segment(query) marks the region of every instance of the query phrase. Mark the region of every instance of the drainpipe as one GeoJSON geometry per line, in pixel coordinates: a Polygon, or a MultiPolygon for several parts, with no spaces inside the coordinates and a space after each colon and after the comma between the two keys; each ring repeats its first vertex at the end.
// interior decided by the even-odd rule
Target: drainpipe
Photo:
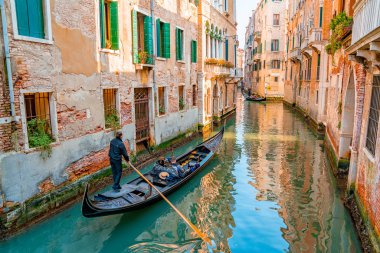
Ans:
{"type": "Polygon", "coordinates": [[[12,75],[10,58],[9,45],[8,35],[7,28],[7,22],[4,3],[4,0],[0,0],[0,6],[2,27],[4,46],[4,48],[6,60],[6,67],[7,75],[9,90],[10,99],[11,111],[11,116],[13,121],[15,121],[16,114],[15,111],[15,106],[14,95],[13,86],[12,75]]]}
{"type": "Polygon", "coordinates": [[[154,16],[154,0],[150,0],[150,4],[152,23],[152,34],[153,36],[152,40],[153,46],[153,55],[152,59],[153,69],[153,89],[152,87],[153,93],[153,121],[154,127],[153,125],[154,132],[154,136],[156,132],[155,126],[156,110],[156,63],[156,54],[157,56],[156,50],[157,52],[156,45],[156,40],[155,42],[156,35],[156,31],[155,27],[156,22],[154,16]]]}

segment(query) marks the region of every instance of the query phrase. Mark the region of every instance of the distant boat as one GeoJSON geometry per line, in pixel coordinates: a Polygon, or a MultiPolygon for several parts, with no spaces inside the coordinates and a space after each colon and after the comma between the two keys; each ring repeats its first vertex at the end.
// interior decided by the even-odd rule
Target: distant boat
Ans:
{"type": "Polygon", "coordinates": [[[248,94],[244,93],[243,94],[244,98],[248,101],[252,101],[257,102],[266,101],[266,97],[262,97],[255,94],[254,94],[250,96],[248,94]]]}
{"type": "Polygon", "coordinates": [[[257,102],[266,101],[266,97],[246,97],[247,102],[248,101],[252,101],[257,102]]]}
{"type": "MultiPolygon", "coordinates": [[[[123,213],[134,210],[146,207],[160,200],[161,196],[153,189],[140,177],[137,178],[122,186],[120,192],[109,191],[101,194],[97,194],[93,200],[89,198],[88,193],[89,185],[86,186],[82,204],[82,214],[86,217],[97,217],[123,213]]],[[[152,170],[143,175],[154,184],[165,196],[171,193],[183,185],[203,169],[214,156],[222,140],[224,133],[224,127],[217,134],[197,146],[191,151],[176,158],[177,163],[185,170],[187,170],[192,167],[193,168],[196,163],[200,165],[196,169],[188,173],[185,177],[172,181],[163,180],[152,173],[152,170]]]]}

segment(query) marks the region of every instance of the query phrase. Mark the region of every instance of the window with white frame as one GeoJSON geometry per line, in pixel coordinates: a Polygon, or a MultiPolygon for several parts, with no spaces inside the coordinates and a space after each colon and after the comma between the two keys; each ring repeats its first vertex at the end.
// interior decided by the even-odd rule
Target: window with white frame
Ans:
{"type": "Polygon", "coordinates": [[[184,30],[181,30],[183,29],[177,27],[176,30],[176,60],[179,61],[183,61],[184,59],[184,30]]]}
{"type": "Polygon", "coordinates": [[[179,110],[181,111],[185,109],[185,98],[184,89],[184,85],[182,85],[178,87],[178,91],[179,103],[179,110]]]}
{"type": "Polygon", "coordinates": [[[279,40],[277,39],[273,39],[271,42],[271,51],[274,52],[278,52],[279,50],[279,40]]]}
{"type": "Polygon", "coordinates": [[[12,12],[15,38],[17,39],[36,40],[36,41],[47,40],[51,41],[52,39],[50,21],[51,18],[49,10],[50,10],[50,0],[11,0],[12,6],[12,12]]]}
{"type": "Polygon", "coordinates": [[[105,124],[105,128],[112,128],[119,125],[120,124],[120,120],[119,115],[117,108],[117,89],[104,89],[103,92],[103,100],[104,110],[105,124]]]}
{"type": "Polygon", "coordinates": [[[273,25],[275,26],[279,26],[280,24],[280,14],[273,14],[273,25]]]}
{"type": "Polygon", "coordinates": [[[50,96],[51,94],[47,92],[40,92],[36,93],[25,93],[24,96],[25,113],[27,136],[30,149],[43,146],[49,143],[53,142],[51,115],[50,105],[51,101],[50,96]]]}
{"type": "Polygon", "coordinates": [[[281,67],[281,61],[279,60],[272,60],[271,64],[271,68],[274,69],[280,69],[281,67]]]}
{"type": "Polygon", "coordinates": [[[158,107],[159,115],[164,115],[166,112],[166,101],[165,103],[166,97],[166,87],[158,87],[158,107]]]}
{"type": "Polygon", "coordinates": [[[369,152],[372,156],[375,156],[377,140],[378,130],[380,106],[380,75],[375,75],[373,79],[372,91],[371,98],[369,114],[368,121],[367,133],[366,142],[366,147],[369,152]]]}
{"type": "Polygon", "coordinates": [[[224,0],[224,11],[227,12],[228,12],[228,0],[224,0]]]}

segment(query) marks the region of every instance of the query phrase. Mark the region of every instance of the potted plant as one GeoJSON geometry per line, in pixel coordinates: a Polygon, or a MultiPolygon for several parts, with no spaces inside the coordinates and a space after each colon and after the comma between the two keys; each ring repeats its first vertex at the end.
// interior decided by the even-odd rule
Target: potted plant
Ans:
{"type": "MultiPolygon", "coordinates": [[[[352,17],[348,17],[345,12],[342,12],[334,18],[332,19],[330,24],[330,28],[332,32],[329,42],[325,47],[326,52],[331,55],[334,56],[335,52],[341,48],[342,46],[341,39],[346,35],[352,30],[352,25],[353,21],[352,17]]],[[[333,60],[334,62],[334,58],[333,56],[333,60]]]]}
{"type": "Polygon", "coordinates": [[[118,114],[116,110],[112,110],[112,111],[106,114],[105,119],[105,126],[106,128],[110,128],[115,131],[119,128],[120,128],[120,120],[118,114]]]}
{"type": "Polygon", "coordinates": [[[148,56],[149,56],[147,52],[143,50],[139,50],[138,55],[139,62],[142,64],[145,64],[147,62],[148,56]]]}
{"type": "Polygon", "coordinates": [[[183,98],[180,98],[179,101],[179,108],[180,110],[184,110],[185,106],[185,103],[183,98]]]}
{"type": "Polygon", "coordinates": [[[41,152],[41,156],[44,160],[45,159],[51,156],[52,149],[50,145],[54,140],[49,132],[49,126],[46,120],[42,119],[35,118],[28,121],[27,124],[28,139],[29,145],[32,148],[37,148],[43,152],[41,152]]]}
{"type": "Polygon", "coordinates": [[[159,107],[159,115],[161,115],[165,114],[165,110],[164,106],[160,104],[159,107]]]}

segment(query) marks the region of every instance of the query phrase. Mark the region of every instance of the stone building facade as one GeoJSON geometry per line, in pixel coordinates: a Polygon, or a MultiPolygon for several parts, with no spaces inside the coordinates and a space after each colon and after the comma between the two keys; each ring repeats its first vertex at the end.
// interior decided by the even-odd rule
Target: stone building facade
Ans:
{"type": "Polygon", "coordinates": [[[253,49],[254,27],[254,22],[255,10],[252,10],[252,15],[249,19],[248,25],[246,26],[245,39],[244,51],[245,51],[244,72],[244,88],[247,89],[252,89],[253,82],[254,78],[253,73],[253,53],[254,47],[253,49]]]}
{"type": "Polygon", "coordinates": [[[251,27],[253,26],[253,40],[248,39],[248,43],[252,43],[253,52],[252,50],[250,59],[247,59],[247,65],[251,66],[252,76],[252,92],[257,93],[262,96],[270,98],[282,98],[284,94],[285,68],[285,49],[286,43],[285,39],[287,18],[286,13],[286,1],[269,1],[261,0],[254,12],[250,22],[252,22],[251,27]]]}
{"type": "Polygon", "coordinates": [[[379,209],[380,197],[379,122],[378,124],[380,106],[379,101],[380,74],[379,70],[380,44],[380,2],[375,0],[327,1],[295,0],[289,2],[289,15],[288,34],[289,48],[287,54],[288,61],[287,70],[287,81],[285,87],[285,101],[293,104],[316,124],[323,124],[326,129],[325,141],[327,154],[339,174],[348,174],[348,191],[353,194],[373,245],[376,251],[380,251],[380,214],[379,209]]]}
{"type": "Polygon", "coordinates": [[[204,0],[199,2],[198,11],[198,39],[199,43],[198,52],[198,84],[201,104],[199,110],[199,121],[204,127],[209,126],[213,122],[220,121],[223,116],[227,115],[235,110],[236,104],[237,84],[242,78],[241,73],[238,73],[236,68],[237,64],[237,57],[238,39],[236,33],[236,1],[232,0],[218,1],[204,0]]]}
{"type": "MultiPolygon", "coordinates": [[[[122,129],[126,148],[133,154],[142,144],[157,145],[189,131],[196,131],[199,123],[204,124],[206,119],[203,100],[206,96],[205,76],[211,81],[205,70],[205,23],[199,26],[198,13],[203,13],[218,26],[223,39],[236,34],[234,0],[229,0],[226,12],[207,3],[198,5],[197,1],[164,0],[158,1],[141,0],[131,1],[101,0],[97,1],[83,0],[74,2],[61,0],[40,0],[38,6],[28,6],[29,1],[25,0],[25,6],[14,0],[5,0],[4,6],[7,32],[1,40],[1,57],[10,61],[1,61],[0,118],[0,208],[6,203],[21,203],[33,197],[76,181],[108,166],[108,145],[114,134],[114,129],[122,129]],[[38,143],[42,136],[45,143],[38,143]]],[[[234,109],[234,84],[232,78],[215,79],[227,96],[219,115],[234,109]]],[[[229,37],[228,61],[235,62],[234,39],[229,37]]],[[[207,103],[211,104],[211,94],[207,103]]],[[[235,76],[232,71],[228,76],[235,76]]]]}
{"type": "Polygon", "coordinates": [[[328,81],[329,80],[327,67],[328,61],[328,55],[324,48],[327,43],[330,36],[330,31],[329,27],[331,18],[331,1],[305,0],[307,1],[289,1],[289,18],[287,38],[287,62],[286,71],[285,94],[284,98],[286,102],[297,105],[305,114],[309,115],[315,125],[326,121],[327,107],[327,102],[326,97],[328,81]]]}

